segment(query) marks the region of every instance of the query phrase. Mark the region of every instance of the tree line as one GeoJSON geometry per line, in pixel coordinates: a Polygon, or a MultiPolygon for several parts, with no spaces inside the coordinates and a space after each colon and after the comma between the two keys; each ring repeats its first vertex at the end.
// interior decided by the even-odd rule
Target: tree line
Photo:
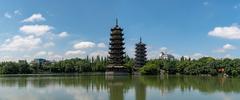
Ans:
{"type": "Polygon", "coordinates": [[[102,57],[98,56],[95,59],[94,57],[90,58],[88,57],[84,59],[78,58],[69,59],[58,61],[54,61],[50,63],[45,63],[41,64],[32,62],[33,63],[29,63],[26,61],[13,62],[11,61],[5,62],[1,62],[0,65],[0,74],[35,74],[54,73],[73,73],[92,72],[105,72],[106,68],[108,62],[106,57],[102,57]]]}
{"type": "MultiPolygon", "coordinates": [[[[140,73],[149,75],[162,74],[173,74],[196,75],[216,75],[223,74],[223,73],[230,76],[236,76],[240,75],[240,59],[231,59],[227,58],[221,59],[217,59],[210,57],[203,57],[197,60],[188,58],[181,57],[181,59],[152,59],[148,60],[144,66],[138,70],[140,73]],[[223,72],[219,72],[218,69],[223,69],[223,72]]],[[[104,72],[106,71],[106,67],[108,64],[108,59],[105,57],[96,56],[98,57],[92,58],[86,57],[85,59],[77,58],[63,60],[44,64],[40,65],[37,63],[28,63],[27,61],[11,62],[12,61],[6,62],[1,62],[0,65],[0,74],[28,74],[61,73],[72,73],[95,72],[104,72]]],[[[131,72],[134,65],[134,59],[127,56],[126,56],[124,60],[125,62],[124,66],[131,72]]]]}
{"type": "Polygon", "coordinates": [[[140,69],[140,72],[144,74],[157,74],[161,73],[168,74],[175,74],[194,75],[216,75],[223,74],[231,76],[236,76],[240,75],[240,60],[239,58],[235,59],[223,58],[225,59],[216,59],[212,57],[203,57],[196,60],[195,59],[191,60],[190,58],[187,59],[183,57],[180,58],[182,59],[176,60],[178,59],[173,60],[165,59],[159,59],[149,60],[145,65],[145,66],[140,69]],[[221,69],[221,71],[218,70],[221,69]]]}

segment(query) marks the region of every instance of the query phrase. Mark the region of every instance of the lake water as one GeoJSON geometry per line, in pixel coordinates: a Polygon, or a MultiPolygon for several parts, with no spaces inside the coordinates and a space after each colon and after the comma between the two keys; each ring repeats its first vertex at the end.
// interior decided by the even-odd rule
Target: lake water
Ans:
{"type": "Polygon", "coordinates": [[[205,77],[189,76],[113,76],[106,76],[102,75],[96,76],[73,76],[68,75],[66,76],[23,76],[19,77],[15,76],[7,77],[0,77],[0,100],[161,100],[225,100],[240,100],[240,79],[236,78],[205,77]]]}

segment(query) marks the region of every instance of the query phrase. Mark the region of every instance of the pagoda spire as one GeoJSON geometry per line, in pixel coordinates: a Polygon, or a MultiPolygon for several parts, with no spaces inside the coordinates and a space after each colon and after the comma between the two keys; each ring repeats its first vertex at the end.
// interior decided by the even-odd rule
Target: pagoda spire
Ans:
{"type": "Polygon", "coordinates": [[[116,27],[118,27],[118,18],[116,18],[116,27]]]}
{"type": "Polygon", "coordinates": [[[140,36],[140,43],[142,43],[142,38],[140,36]]]}

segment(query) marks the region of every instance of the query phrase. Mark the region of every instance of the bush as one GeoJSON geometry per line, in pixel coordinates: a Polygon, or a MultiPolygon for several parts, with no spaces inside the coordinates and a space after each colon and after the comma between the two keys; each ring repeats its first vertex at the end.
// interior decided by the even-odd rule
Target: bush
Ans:
{"type": "Polygon", "coordinates": [[[154,75],[158,73],[158,68],[156,64],[148,63],[144,66],[145,67],[140,68],[140,72],[141,74],[150,75],[154,75]]]}

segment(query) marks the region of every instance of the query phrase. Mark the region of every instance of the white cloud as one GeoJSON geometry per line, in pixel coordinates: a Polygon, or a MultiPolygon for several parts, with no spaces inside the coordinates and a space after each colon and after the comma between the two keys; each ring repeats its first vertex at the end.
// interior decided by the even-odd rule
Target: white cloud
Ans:
{"type": "MultiPolygon", "coordinates": [[[[75,89],[77,88],[68,88],[67,90],[66,88],[66,93],[72,96],[73,98],[73,100],[97,100],[95,99],[100,100],[106,100],[107,98],[106,97],[108,96],[97,95],[93,96],[88,93],[84,90],[85,91],[80,91],[77,89],[82,89],[83,88],[79,88],[75,89]]],[[[97,94],[94,90],[94,95],[96,93],[97,94]]]]}
{"type": "Polygon", "coordinates": [[[236,47],[230,44],[227,44],[223,45],[223,47],[216,50],[214,51],[220,53],[224,53],[229,50],[235,50],[236,48],[236,47]]]}
{"type": "Polygon", "coordinates": [[[191,56],[196,57],[204,56],[200,53],[195,53],[191,56]]]}
{"type": "Polygon", "coordinates": [[[97,57],[95,56],[107,57],[108,56],[108,52],[106,51],[96,51],[91,53],[90,52],[90,57],[97,57]]]}
{"type": "Polygon", "coordinates": [[[232,50],[236,49],[236,47],[230,44],[225,44],[223,47],[223,49],[228,50],[232,50]]]}
{"type": "MultiPolygon", "coordinates": [[[[26,59],[26,58],[31,60],[37,56],[44,57],[47,59],[52,59],[54,60],[59,59],[59,60],[63,58],[64,56],[65,58],[64,53],[70,56],[65,56],[68,57],[74,57],[74,54],[85,54],[85,51],[74,50],[72,51],[63,52],[63,54],[56,54],[53,52],[47,51],[52,49],[54,48],[48,48],[55,46],[54,39],[58,38],[59,37],[65,37],[69,35],[67,32],[62,32],[59,34],[54,34],[53,31],[54,27],[47,25],[31,24],[19,26],[19,32],[21,32],[21,35],[17,35],[12,37],[10,37],[0,44],[0,49],[1,55],[3,58],[4,55],[6,59],[1,58],[0,60],[10,60],[14,61],[20,59],[26,59]],[[28,55],[28,57],[23,57],[26,55],[28,55]],[[9,55],[9,57],[8,57],[5,55],[9,55]]],[[[21,12],[18,10],[13,11],[15,12],[10,13],[11,17],[13,18],[14,16],[21,15],[21,12]]],[[[31,19],[35,22],[38,20],[34,19],[37,17],[31,19]]],[[[77,45],[76,47],[81,48],[81,45],[77,45]]],[[[89,46],[85,46],[87,47],[91,47],[91,45],[89,46]]]]}
{"type": "Polygon", "coordinates": [[[48,57],[48,59],[57,60],[57,61],[62,60],[63,57],[61,55],[55,54],[53,55],[48,57]]]}
{"type": "Polygon", "coordinates": [[[21,10],[15,10],[14,13],[16,15],[21,15],[23,14],[19,11],[21,10]]]}
{"type": "Polygon", "coordinates": [[[98,42],[97,47],[101,48],[105,48],[107,46],[103,43],[99,43],[98,42]]]}
{"type": "Polygon", "coordinates": [[[38,57],[43,56],[52,56],[54,53],[50,51],[49,52],[45,51],[40,51],[38,52],[34,55],[38,57]]]}
{"type": "Polygon", "coordinates": [[[231,58],[233,57],[229,54],[227,54],[223,57],[226,58],[231,58]]]}
{"type": "Polygon", "coordinates": [[[61,38],[66,37],[70,34],[66,32],[61,32],[60,34],[59,32],[59,37],[63,37],[61,38]]]}
{"type": "Polygon", "coordinates": [[[73,48],[74,47],[76,49],[82,49],[91,48],[95,47],[95,43],[91,42],[81,42],[74,44],[73,48]]]}
{"type": "Polygon", "coordinates": [[[55,53],[50,51],[48,52],[47,53],[48,56],[51,56],[55,53]]]}
{"type": "Polygon", "coordinates": [[[23,20],[22,22],[32,22],[45,21],[46,19],[41,15],[43,14],[38,13],[37,14],[33,14],[33,15],[23,20]]]}
{"type": "Polygon", "coordinates": [[[52,31],[53,27],[46,25],[25,25],[19,28],[20,31],[25,33],[28,34],[34,34],[36,36],[41,36],[45,34],[50,32],[51,29],[52,31]]]}
{"type": "MultiPolygon", "coordinates": [[[[187,58],[188,59],[189,58],[194,59],[198,59],[204,57],[210,57],[208,55],[197,52],[189,55],[184,55],[183,57],[187,58]]],[[[173,54],[176,58],[180,59],[182,56],[182,55],[178,55],[177,57],[173,54]]]]}
{"type": "Polygon", "coordinates": [[[208,56],[201,53],[195,53],[189,56],[191,57],[189,58],[198,59],[202,57],[208,57],[208,56]]]}
{"type": "Polygon", "coordinates": [[[38,52],[34,55],[37,56],[43,56],[47,54],[47,52],[45,51],[42,51],[38,52]]]}
{"type": "MultiPolygon", "coordinates": [[[[182,57],[194,59],[198,59],[204,57],[208,57],[210,56],[200,53],[197,52],[189,55],[185,55],[182,57]]],[[[179,55],[178,58],[180,59],[182,56],[179,55]]]]}
{"type": "Polygon", "coordinates": [[[39,46],[42,42],[40,38],[35,37],[32,35],[24,37],[18,35],[16,36],[12,37],[14,38],[6,39],[6,40],[0,47],[0,51],[22,51],[31,50],[35,48],[38,48],[39,46]]]}
{"type": "Polygon", "coordinates": [[[37,52],[34,56],[35,57],[43,57],[50,60],[54,60],[57,61],[62,60],[63,57],[60,55],[53,53],[55,52],[49,51],[41,51],[37,52]]]}
{"type": "Polygon", "coordinates": [[[4,12],[4,17],[10,19],[13,17],[7,12],[5,14],[4,12]]]}
{"type": "Polygon", "coordinates": [[[85,54],[87,52],[80,50],[70,50],[66,52],[65,55],[68,56],[75,56],[85,54]]]}
{"type": "Polygon", "coordinates": [[[235,25],[231,25],[233,26],[223,27],[216,27],[211,31],[208,33],[208,35],[222,38],[229,39],[240,39],[240,30],[239,26],[235,25]]]}
{"type": "Polygon", "coordinates": [[[16,16],[17,15],[21,15],[21,12],[18,10],[16,10],[12,12],[11,13],[7,12],[4,13],[4,17],[10,19],[16,16]]]}
{"type": "Polygon", "coordinates": [[[161,47],[160,50],[160,52],[167,52],[168,48],[167,50],[167,47],[161,47]]]}
{"type": "Polygon", "coordinates": [[[50,42],[46,43],[42,46],[46,48],[55,46],[55,43],[53,42],[50,42]]]}

